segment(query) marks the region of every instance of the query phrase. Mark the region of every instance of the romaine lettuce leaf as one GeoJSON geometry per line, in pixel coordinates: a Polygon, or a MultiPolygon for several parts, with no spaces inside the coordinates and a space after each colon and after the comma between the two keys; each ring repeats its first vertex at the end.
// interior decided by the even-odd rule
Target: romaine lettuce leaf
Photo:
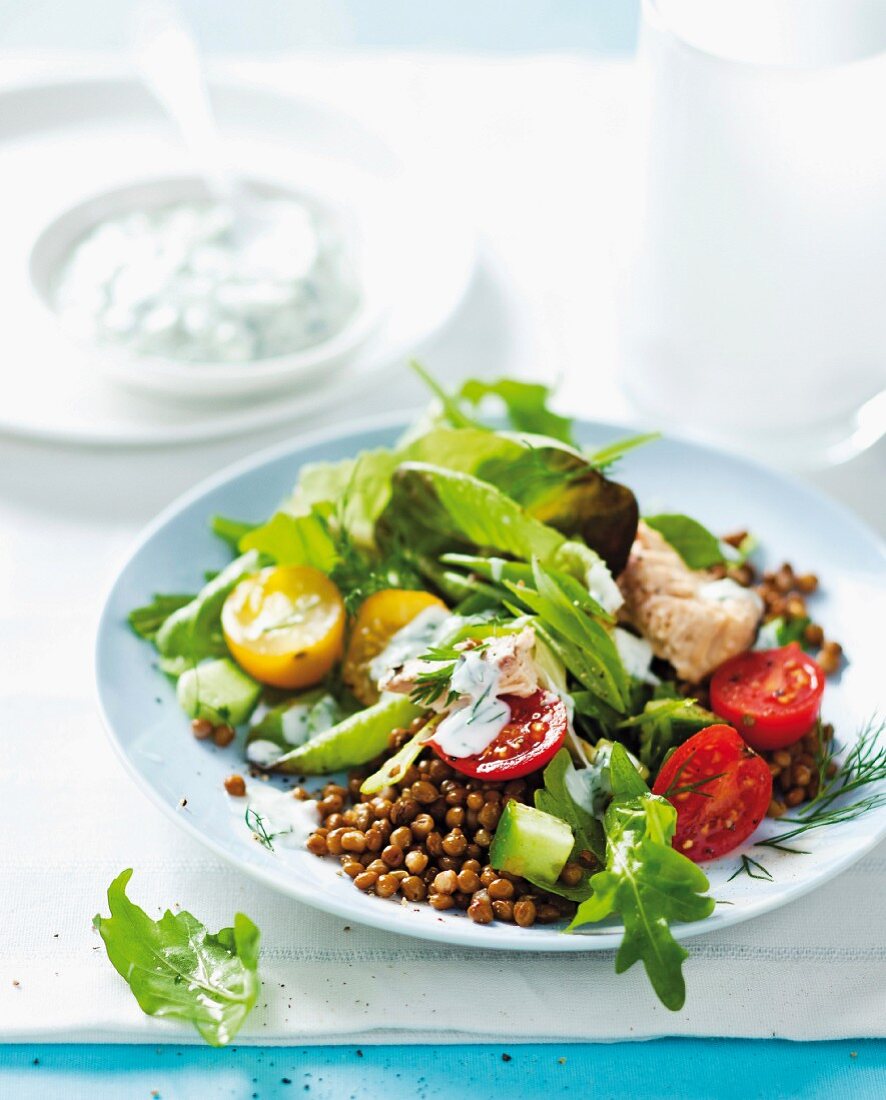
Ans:
{"type": "Polygon", "coordinates": [[[192,1023],[207,1043],[217,1047],[231,1042],[257,1001],[260,984],[257,972],[259,931],[250,919],[241,913],[235,915],[233,926],[212,934],[188,911],[167,912],[156,922],[126,897],[126,887],[133,873],[131,869],[123,871],[108,888],[109,917],[95,916],[94,923],[103,940],[111,963],[125,980],[145,1014],[178,1019],[192,1023]]]}

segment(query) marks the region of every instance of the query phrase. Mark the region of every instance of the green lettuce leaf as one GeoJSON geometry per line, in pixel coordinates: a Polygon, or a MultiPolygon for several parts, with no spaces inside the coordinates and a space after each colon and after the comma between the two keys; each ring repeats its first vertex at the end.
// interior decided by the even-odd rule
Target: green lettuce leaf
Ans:
{"type": "Polygon", "coordinates": [[[155,643],[161,656],[163,669],[171,675],[179,674],[184,669],[206,658],[224,656],[228,653],[221,627],[221,612],[224,601],[239,581],[249,574],[256,572],[270,560],[253,550],[238,557],[209,582],[191,601],[174,612],[166,619],[156,634],[155,643]]]}
{"type": "Polygon", "coordinates": [[[104,942],[111,963],[129,985],[140,1007],[146,1014],[191,1022],[207,1043],[219,1047],[231,1042],[257,1001],[260,983],[257,972],[259,931],[250,919],[241,913],[236,914],[233,925],[212,935],[191,913],[166,911],[157,922],[126,897],[126,887],[133,872],[128,868],[113,881],[108,890],[109,917],[96,915],[93,922],[104,942]]]}
{"type": "Polygon", "coordinates": [[[153,640],[159,630],[170,616],[176,611],[196,598],[192,595],[178,594],[155,594],[151,603],[142,607],[134,609],[128,616],[129,623],[134,632],[141,637],[148,640],[153,640]]]}
{"type": "Polygon", "coordinates": [[[625,930],[616,958],[616,973],[622,973],[641,960],[653,987],[664,1006],[676,1012],[685,1003],[685,985],[681,965],[689,953],[675,940],[669,928],[673,921],[690,922],[704,919],[714,910],[714,899],[703,895],[710,884],[700,868],[673,848],[671,843],[676,827],[676,809],[664,799],[651,794],[635,770],[621,744],[613,744],[610,765],[613,798],[603,820],[606,837],[606,869],[591,877],[592,897],[580,905],[569,930],[602,920],[611,914],[620,914],[625,930]]]}
{"type": "MultiPolygon", "coordinates": [[[[575,838],[575,846],[569,859],[576,860],[582,852],[589,851],[602,861],[605,855],[605,839],[600,821],[574,799],[569,789],[570,781],[576,782],[577,773],[567,749],[560,749],[544,770],[542,787],[537,790],[534,797],[536,808],[559,818],[569,825],[575,838]]],[[[592,892],[590,885],[591,870],[583,869],[582,880],[575,886],[567,886],[562,883],[535,883],[543,888],[579,902],[589,897],[592,892]]]]}
{"type": "Polygon", "coordinates": [[[491,382],[479,379],[466,379],[458,393],[458,400],[477,406],[486,398],[493,397],[501,401],[510,424],[515,429],[549,437],[572,446],[576,446],[572,431],[572,420],[554,412],[547,406],[553,390],[546,385],[506,378],[502,378],[491,382]]]}
{"type": "Polygon", "coordinates": [[[618,440],[601,448],[589,455],[588,462],[600,472],[607,472],[615,463],[632,450],[661,438],[661,432],[653,432],[634,435],[618,440]]]}
{"type": "Polygon", "coordinates": [[[296,517],[284,512],[277,512],[268,522],[252,530],[241,538],[239,546],[241,552],[258,551],[272,559],[277,565],[307,565],[329,574],[339,557],[334,540],[330,534],[325,519],[314,513],[296,517]]]}
{"type": "Polygon", "coordinates": [[[697,521],[685,515],[679,514],[662,514],[644,518],[644,522],[650,527],[658,531],[663,537],[677,552],[690,569],[704,569],[726,562],[719,539],[697,521]]]}
{"type": "Polygon", "coordinates": [[[472,476],[424,463],[411,462],[400,465],[394,475],[392,497],[377,526],[380,540],[389,540],[395,532],[407,544],[431,554],[453,549],[453,545],[490,549],[528,561],[535,556],[547,563],[565,540],[561,533],[531,517],[513,500],[497,488],[472,476]]]}

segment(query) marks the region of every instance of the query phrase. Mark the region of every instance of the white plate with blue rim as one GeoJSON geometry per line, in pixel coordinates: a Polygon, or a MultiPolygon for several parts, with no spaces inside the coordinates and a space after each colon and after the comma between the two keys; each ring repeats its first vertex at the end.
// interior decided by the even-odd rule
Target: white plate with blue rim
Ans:
{"type": "MultiPolygon", "coordinates": [[[[568,935],[556,926],[477,925],[464,915],[362,894],[340,872],[337,860],[317,858],[302,848],[258,845],[240,812],[232,813],[223,778],[242,767],[242,737],[224,750],[194,738],[171,685],[156,669],[153,649],[129,630],[127,614],[159,592],[193,591],[201,585],[205,570],[221,568],[230,558],[225,547],[209,530],[208,520],[217,513],[260,522],[291,490],[303,463],[347,458],[362,450],[390,445],[405,427],[406,417],[396,416],[310,437],[260,454],[205,481],[164,511],[141,536],[111,587],[102,614],[97,638],[96,673],[100,705],[113,746],[141,789],[182,828],[247,875],[302,902],[366,925],[455,945],[547,952],[610,949],[618,945],[623,928],[614,921],[568,935]],[[187,813],[178,807],[186,795],[187,813]]],[[[882,623],[886,617],[886,550],[880,540],[848,511],[802,484],[753,462],[693,443],[667,438],[626,455],[614,476],[633,487],[641,504],[693,515],[717,532],[746,527],[760,539],[759,560],[767,566],[786,560],[821,577],[821,592],[814,597],[813,614],[843,646],[848,659],[840,676],[827,682],[823,716],[834,724],[839,745],[848,751],[882,702],[882,623]]],[[[886,804],[863,815],[804,834],[800,854],[759,846],[758,842],[785,831],[784,822],[766,821],[747,845],[704,865],[717,906],[706,920],[672,928],[678,940],[719,929],[768,912],[813,890],[858,860],[886,834],[886,804]],[[743,853],[757,860],[771,877],[753,878],[741,872],[743,853]]],[[[598,447],[630,433],[617,427],[579,420],[575,427],[580,442],[598,447]]],[[[285,790],[286,780],[269,780],[285,790]]]]}

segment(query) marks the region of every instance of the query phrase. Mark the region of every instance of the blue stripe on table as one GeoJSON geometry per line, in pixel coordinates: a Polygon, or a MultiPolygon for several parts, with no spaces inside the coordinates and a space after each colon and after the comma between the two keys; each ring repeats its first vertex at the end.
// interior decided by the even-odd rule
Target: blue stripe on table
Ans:
{"type": "Polygon", "coordinates": [[[469,1096],[489,1096],[501,1088],[503,1095],[524,1098],[641,1097],[645,1100],[777,1097],[781,1100],[822,1097],[861,1100],[886,1097],[886,1040],[810,1042],[668,1039],[647,1043],[443,1046],[366,1046],[209,1049],[195,1046],[15,1045],[0,1047],[0,1097],[34,1100],[63,1096],[67,1100],[119,1100],[130,1097],[159,1100],[214,1100],[218,1098],[273,1100],[302,1096],[312,1100],[373,1100],[388,1096],[420,1100],[462,1100],[469,1096]]]}

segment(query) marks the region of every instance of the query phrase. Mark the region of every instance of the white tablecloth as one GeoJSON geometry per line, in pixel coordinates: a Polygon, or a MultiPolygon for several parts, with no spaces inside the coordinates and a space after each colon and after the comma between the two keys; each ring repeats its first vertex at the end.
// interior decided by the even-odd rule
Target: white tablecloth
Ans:
{"type": "MultiPolygon", "coordinates": [[[[184,1041],[191,1032],[144,1017],[109,963],[90,922],[113,875],[128,865],[137,869],[129,893],[151,913],[179,903],[216,928],[242,908],[262,927],[264,994],[239,1041],[294,1043],[317,1041],[608,1039],[674,1034],[815,1038],[882,1035],[886,1018],[886,850],[882,847],[818,893],[759,920],[691,942],[686,1009],[673,1015],[657,1005],[639,968],[616,978],[611,956],[531,957],[455,951],[352,926],[278,897],[233,872],[163,819],[117,765],[100,726],[92,691],[92,641],[102,591],[138,528],[186,486],[244,453],[299,432],[291,426],[254,438],[155,453],[66,450],[0,439],[0,698],[3,704],[0,997],[0,1039],[184,1041]]],[[[377,121],[412,135],[453,179],[472,192],[485,244],[485,266],[457,323],[426,357],[434,369],[449,377],[477,369],[564,376],[563,405],[571,411],[615,420],[627,414],[613,378],[607,227],[618,200],[618,134],[630,83],[629,71],[568,58],[506,61],[398,57],[340,58],[330,65],[304,60],[248,73],[357,105],[377,121]]],[[[883,447],[853,464],[815,479],[884,529],[883,447]]],[[[417,402],[414,383],[399,383],[324,420],[417,402]]],[[[4,385],[14,384],[14,365],[6,363],[4,385]]]]}

